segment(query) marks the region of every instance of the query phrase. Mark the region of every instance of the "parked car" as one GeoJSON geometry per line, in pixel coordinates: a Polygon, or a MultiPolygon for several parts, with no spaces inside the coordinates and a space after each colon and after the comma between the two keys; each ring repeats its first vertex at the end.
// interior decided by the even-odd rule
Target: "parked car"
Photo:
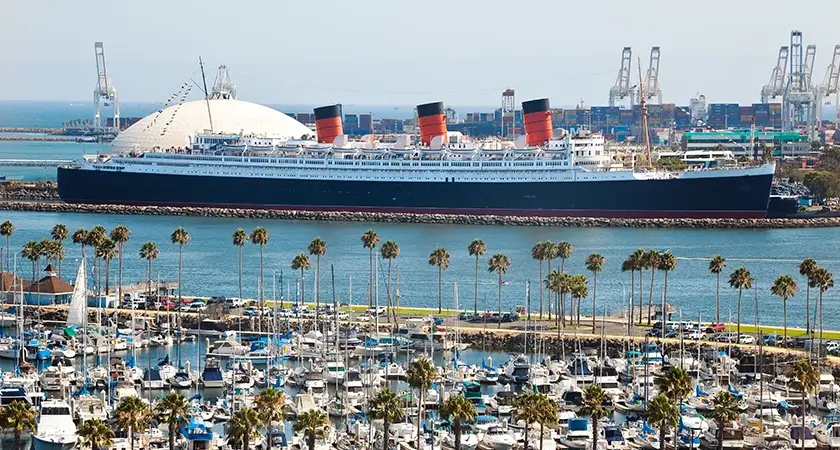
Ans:
{"type": "Polygon", "coordinates": [[[211,296],[206,303],[212,305],[212,304],[225,303],[227,299],[223,296],[211,296]]]}
{"type": "Polygon", "coordinates": [[[366,312],[369,315],[375,316],[376,315],[382,315],[387,313],[387,307],[383,306],[379,306],[377,307],[373,307],[368,309],[366,312]]]}
{"type": "Polygon", "coordinates": [[[706,328],[706,332],[709,333],[717,333],[722,332],[725,330],[725,326],[723,323],[717,322],[719,323],[710,323],[706,328]]]}
{"type": "Polygon", "coordinates": [[[743,334],[743,333],[739,336],[738,341],[738,343],[745,344],[755,344],[756,340],[755,336],[748,334],[743,334]]]}
{"type": "Polygon", "coordinates": [[[683,334],[683,338],[685,339],[696,340],[702,340],[706,338],[706,333],[698,329],[693,330],[693,331],[683,334]]]}
{"type": "Polygon", "coordinates": [[[373,316],[370,315],[366,313],[364,314],[362,314],[356,317],[356,320],[362,322],[368,322],[373,321],[373,316]]]}
{"type": "Polygon", "coordinates": [[[245,306],[245,301],[239,298],[232,297],[225,300],[228,305],[232,308],[240,308],[245,306]]]}
{"type": "Polygon", "coordinates": [[[258,309],[259,308],[251,307],[247,307],[249,308],[245,308],[242,312],[242,315],[247,316],[258,316],[260,313],[258,309]]]}

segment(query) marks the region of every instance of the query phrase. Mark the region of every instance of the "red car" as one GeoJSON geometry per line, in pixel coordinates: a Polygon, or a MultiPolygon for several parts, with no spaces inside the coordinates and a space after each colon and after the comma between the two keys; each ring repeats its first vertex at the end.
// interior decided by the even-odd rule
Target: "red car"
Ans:
{"type": "Polygon", "coordinates": [[[721,332],[725,330],[725,325],[722,323],[710,323],[706,328],[706,332],[711,332],[716,333],[721,332]]]}

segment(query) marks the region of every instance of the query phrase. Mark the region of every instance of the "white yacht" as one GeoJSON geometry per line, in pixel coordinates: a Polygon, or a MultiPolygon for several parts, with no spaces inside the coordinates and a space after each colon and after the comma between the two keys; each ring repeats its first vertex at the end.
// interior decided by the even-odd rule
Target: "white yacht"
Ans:
{"type": "Polygon", "coordinates": [[[704,440],[713,448],[722,448],[722,450],[741,450],[745,448],[747,443],[744,438],[743,428],[738,427],[724,427],[722,438],[722,444],[718,447],[718,433],[717,424],[713,421],[708,421],[710,422],[707,429],[703,434],[704,440]]]}
{"type": "Polygon", "coordinates": [[[488,428],[484,433],[481,443],[484,446],[492,450],[511,450],[515,446],[517,442],[512,430],[503,425],[495,425],[488,428]]]}
{"type": "Polygon", "coordinates": [[[814,428],[813,432],[818,443],[823,446],[833,449],[840,449],[840,416],[833,414],[829,414],[824,417],[822,422],[814,428]]]}
{"type": "Polygon", "coordinates": [[[324,369],[323,374],[327,382],[332,384],[339,383],[343,383],[345,379],[346,370],[343,362],[337,361],[328,361],[324,369]]]}
{"type": "Polygon", "coordinates": [[[789,430],[789,434],[792,446],[792,448],[796,449],[815,450],[817,447],[817,442],[810,428],[799,426],[791,426],[789,430]]]}
{"type": "Polygon", "coordinates": [[[214,342],[212,347],[208,350],[207,355],[210,356],[223,358],[237,356],[243,356],[249,351],[249,347],[246,346],[233,339],[225,339],[214,342]]]}
{"type": "Polygon", "coordinates": [[[33,437],[35,450],[69,450],[75,448],[78,440],[76,433],[76,426],[73,420],[70,407],[64,400],[44,400],[41,405],[39,419],[36,432],[33,437]]]}
{"type": "Polygon", "coordinates": [[[221,388],[225,387],[225,383],[220,363],[216,358],[207,358],[204,368],[201,375],[201,382],[205,388],[221,388]]]}

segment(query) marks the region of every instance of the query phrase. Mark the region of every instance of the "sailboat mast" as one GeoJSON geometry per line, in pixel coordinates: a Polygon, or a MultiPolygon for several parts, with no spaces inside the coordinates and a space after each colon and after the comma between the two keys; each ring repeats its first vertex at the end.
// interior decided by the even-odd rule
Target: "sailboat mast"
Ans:
{"type": "Polygon", "coordinates": [[[199,62],[201,71],[202,79],[204,90],[205,98],[210,126],[211,133],[213,133],[213,122],[211,110],[210,105],[210,94],[207,89],[206,76],[203,64],[202,58],[199,56],[199,62]]]}
{"type": "Polygon", "coordinates": [[[647,168],[652,168],[651,149],[649,132],[648,127],[648,116],[644,90],[644,80],[642,79],[641,68],[641,61],[639,57],[638,62],[639,79],[640,99],[641,127],[640,132],[644,133],[644,139],[647,161],[647,168]]]}

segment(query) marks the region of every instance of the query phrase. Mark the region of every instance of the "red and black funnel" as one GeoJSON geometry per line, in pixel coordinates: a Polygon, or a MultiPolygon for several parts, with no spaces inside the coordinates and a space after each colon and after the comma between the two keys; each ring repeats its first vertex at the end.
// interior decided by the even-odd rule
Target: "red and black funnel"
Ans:
{"type": "Polygon", "coordinates": [[[321,143],[333,144],[336,137],[343,134],[343,128],[341,114],[341,108],[338,104],[316,108],[314,110],[316,125],[316,131],[318,142],[321,143]]]}
{"type": "Polygon", "coordinates": [[[432,103],[417,105],[418,125],[420,129],[421,140],[426,146],[430,145],[432,139],[437,136],[441,136],[445,139],[447,134],[445,110],[442,102],[432,103]]]}
{"type": "Polygon", "coordinates": [[[528,101],[522,103],[522,107],[524,126],[528,146],[541,146],[546,144],[553,136],[553,126],[551,116],[550,105],[548,99],[537,99],[528,101]]]}

